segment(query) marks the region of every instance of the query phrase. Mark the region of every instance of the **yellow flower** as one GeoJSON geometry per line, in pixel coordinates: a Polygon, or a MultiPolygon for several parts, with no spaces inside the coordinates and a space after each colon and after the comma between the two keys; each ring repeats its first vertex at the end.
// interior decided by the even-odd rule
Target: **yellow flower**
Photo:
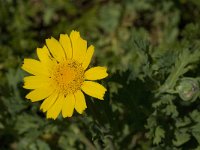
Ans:
{"type": "Polygon", "coordinates": [[[33,59],[24,59],[24,63],[22,69],[33,75],[24,78],[24,88],[33,90],[25,97],[33,102],[44,100],[40,108],[43,112],[47,112],[47,118],[51,118],[56,119],[61,112],[63,117],[70,117],[73,115],[74,109],[79,113],[82,114],[85,109],[87,108],[83,92],[93,97],[98,99],[103,100],[104,95],[106,90],[102,85],[96,82],[88,80],[97,80],[102,79],[108,76],[107,72],[107,68],[103,67],[94,67],[90,69],[86,70],[88,66],[91,61],[92,56],[94,52],[94,46],[90,45],[87,49],[87,41],[81,38],[79,32],[75,31],[72,31],[69,36],[66,34],[61,34],[58,42],[55,38],[46,39],[46,45],[42,48],[37,48],[37,55],[40,61],[33,59]]]}

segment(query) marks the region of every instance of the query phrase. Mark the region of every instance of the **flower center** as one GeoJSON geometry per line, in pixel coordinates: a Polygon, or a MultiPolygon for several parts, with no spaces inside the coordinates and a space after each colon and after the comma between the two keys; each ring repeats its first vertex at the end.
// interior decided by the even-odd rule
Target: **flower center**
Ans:
{"type": "Polygon", "coordinates": [[[76,92],[78,89],[79,91],[84,80],[84,69],[83,69],[81,64],[75,61],[71,60],[67,60],[63,62],[57,64],[54,71],[53,70],[52,76],[51,76],[56,85],[61,93],[62,93],[66,96],[68,94],[72,94],[76,92]]]}

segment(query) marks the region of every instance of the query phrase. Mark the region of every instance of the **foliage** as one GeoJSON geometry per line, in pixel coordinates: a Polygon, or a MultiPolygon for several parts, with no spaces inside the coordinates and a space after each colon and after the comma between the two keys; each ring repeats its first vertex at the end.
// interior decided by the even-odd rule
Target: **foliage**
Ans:
{"type": "Polygon", "coordinates": [[[153,0],[88,0],[42,0],[0,0],[0,124],[0,150],[50,150],[99,149],[125,149],[146,150],[151,149],[196,150],[200,149],[200,86],[200,71],[199,67],[200,57],[200,0],[167,0],[163,1],[153,0]],[[60,117],[55,121],[46,119],[44,114],[39,109],[40,102],[32,103],[24,98],[28,91],[22,89],[24,72],[20,68],[24,57],[35,57],[35,49],[42,46],[47,38],[51,36],[58,38],[60,33],[68,33],[73,29],[80,31],[82,36],[95,46],[95,55],[93,59],[93,64],[107,66],[109,71],[109,78],[102,83],[109,89],[103,102],[86,96],[88,108],[83,115],[76,115],[71,118],[64,119],[60,117]]]}

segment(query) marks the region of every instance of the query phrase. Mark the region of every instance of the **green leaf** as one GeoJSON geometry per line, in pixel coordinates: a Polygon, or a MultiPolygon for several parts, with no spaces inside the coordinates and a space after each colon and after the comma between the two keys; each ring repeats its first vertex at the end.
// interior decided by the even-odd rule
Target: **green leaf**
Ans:
{"type": "Polygon", "coordinates": [[[161,141],[165,136],[165,132],[162,128],[158,126],[155,131],[155,136],[153,140],[153,144],[157,144],[156,145],[160,143],[161,141]]]}
{"type": "Polygon", "coordinates": [[[41,140],[37,140],[36,142],[38,149],[39,150],[50,150],[50,149],[49,145],[45,142],[41,140]]]}
{"type": "Polygon", "coordinates": [[[109,4],[104,6],[100,9],[100,13],[98,14],[100,14],[99,18],[100,18],[99,22],[99,26],[103,28],[106,32],[110,33],[114,31],[117,27],[119,22],[121,9],[121,6],[117,4],[109,3],[109,4]]]}
{"type": "Polygon", "coordinates": [[[188,125],[192,123],[190,122],[192,122],[190,118],[185,116],[183,119],[181,118],[176,119],[176,123],[175,124],[177,128],[183,127],[188,125]]]}
{"type": "Polygon", "coordinates": [[[165,109],[164,108],[163,112],[167,113],[165,114],[169,116],[170,115],[174,118],[176,118],[177,117],[179,113],[178,113],[176,105],[172,104],[168,104],[170,105],[167,105],[165,109]]]}
{"type": "Polygon", "coordinates": [[[173,140],[173,144],[176,146],[180,146],[184,144],[185,143],[190,140],[191,137],[190,134],[189,134],[185,132],[175,131],[175,140],[173,140]]]}
{"type": "Polygon", "coordinates": [[[3,123],[0,122],[0,129],[4,129],[6,127],[4,127],[3,123]]]}
{"type": "Polygon", "coordinates": [[[191,118],[192,118],[194,122],[196,122],[200,123],[200,112],[198,110],[194,110],[189,114],[191,118]]]}
{"type": "Polygon", "coordinates": [[[200,150],[200,146],[198,146],[198,147],[193,150],[200,150]]]}
{"type": "Polygon", "coordinates": [[[175,63],[174,67],[172,68],[171,73],[168,77],[165,82],[159,89],[159,93],[168,92],[173,91],[176,84],[180,76],[184,74],[190,70],[191,69],[191,65],[196,62],[200,59],[200,51],[197,49],[196,48],[193,52],[187,49],[184,49],[179,55],[176,62],[175,63]]]}

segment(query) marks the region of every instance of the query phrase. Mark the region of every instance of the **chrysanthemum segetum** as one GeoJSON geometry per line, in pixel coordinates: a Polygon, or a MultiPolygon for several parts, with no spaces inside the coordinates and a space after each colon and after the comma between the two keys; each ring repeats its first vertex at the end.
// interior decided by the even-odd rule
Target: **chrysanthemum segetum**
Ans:
{"type": "Polygon", "coordinates": [[[79,113],[82,114],[85,109],[87,108],[85,98],[83,92],[93,97],[102,100],[104,96],[106,89],[99,83],[92,81],[102,79],[108,76],[106,67],[94,67],[87,70],[88,65],[91,61],[92,56],[94,52],[94,46],[87,47],[87,41],[81,38],[79,32],[75,31],[72,31],[69,36],[66,34],[61,34],[58,42],[55,38],[46,39],[46,45],[42,48],[37,48],[37,55],[40,60],[30,59],[24,59],[24,63],[22,69],[33,75],[24,78],[24,88],[33,90],[25,97],[33,102],[44,100],[40,108],[43,112],[47,112],[47,118],[51,118],[56,119],[61,112],[63,117],[70,117],[73,115],[74,109],[79,113]]]}

